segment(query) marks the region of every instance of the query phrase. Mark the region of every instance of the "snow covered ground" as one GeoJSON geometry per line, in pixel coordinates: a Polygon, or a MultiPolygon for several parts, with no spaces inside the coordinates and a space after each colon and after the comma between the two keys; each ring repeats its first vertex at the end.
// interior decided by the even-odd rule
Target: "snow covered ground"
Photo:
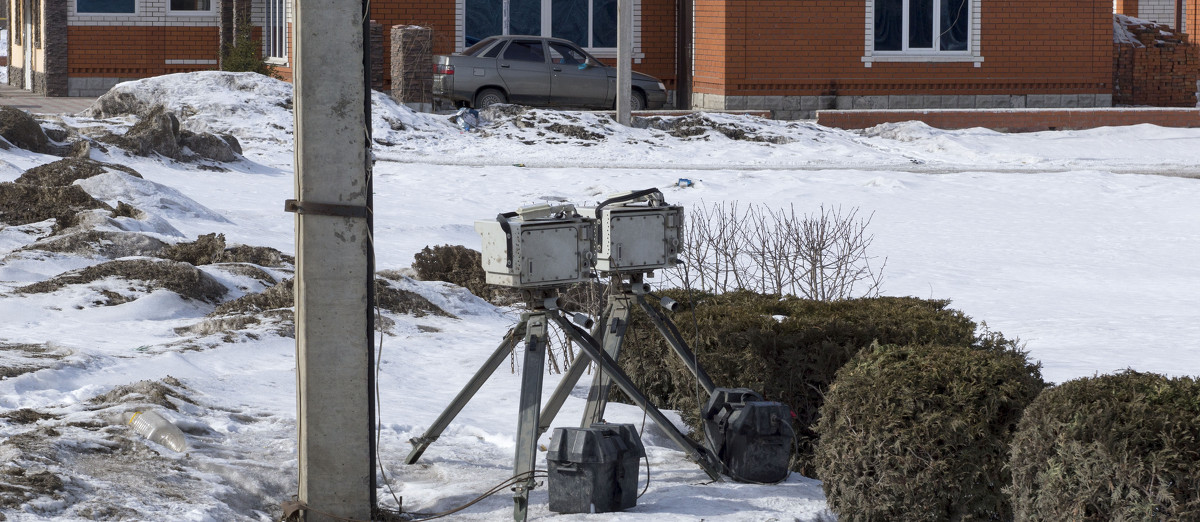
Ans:
{"type": "MultiPolygon", "coordinates": [[[[688,205],[736,201],[811,211],[825,204],[872,213],[873,255],[887,258],[883,293],[947,299],[974,319],[1023,342],[1052,382],[1130,368],[1173,375],[1200,375],[1200,178],[1200,130],[1143,126],[1004,135],[986,130],[941,131],[916,123],[891,124],[860,132],[734,116],[706,115],[681,126],[692,131],[621,128],[600,115],[529,110],[495,118],[478,132],[463,133],[444,117],[413,113],[377,95],[374,106],[376,244],[379,269],[405,269],[424,245],[480,245],[472,221],[541,201],[597,202],[612,192],[661,186],[669,202],[688,205]]],[[[0,457],[0,494],[15,487],[30,494],[0,507],[7,520],[271,520],[296,489],[294,341],[271,319],[217,334],[199,327],[216,304],[113,277],[41,293],[17,292],[19,288],[109,260],[102,253],[59,252],[30,245],[51,233],[54,220],[0,230],[0,457]],[[182,455],[143,440],[120,422],[124,413],[149,406],[175,420],[187,435],[189,450],[182,455]]],[[[90,152],[92,159],[131,166],[144,180],[114,171],[76,183],[98,200],[131,203],[145,214],[98,222],[94,231],[136,231],[170,244],[217,231],[229,242],[294,252],[293,216],[280,210],[293,193],[290,85],[247,75],[196,73],[126,83],[118,89],[178,111],[184,129],[236,135],[245,159],[217,166],[132,156],[114,147],[90,152]]],[[[519,378],[502,368],[416,466],[403,465],[409,438],[420,435],[498,343],[517,316],[446,284],[401,279],[392,285],[421,294],[455,317],[385,313],[393,323],[381,338],[380,411],[381,504],[426,513],[457,507],[510,476],[519,378]]],[[[634,510],[617,515],[558,515],[548,512],[544,487],[533,493],[531,518],[563,520],[829,520],[819,482],[795,475],[777,486],[712,483],[651,425],[644,428],[651,469],[649,488],[634,510]]],[[[290,274],[290,265],[242,268],[226,263],[199,267],[228,290],[221,302],[259,291],[290,274]]],[[[59,159],[14,148],[0,152],[0,182],[13,180],[29,168],[59,159]]],[[[507,491],[457,514],[458,520],[501,520],[511,516],[507,491]]],[[[45,123],[59,129],[129,128],[130,116],[98,120],[78,114],[45,123]]],[[[578,388],[555,425],[572,425],[584,406],[578,388]]],[[[608,420],[643,424],[637,408],[613,404],[608,420]]],[[[559,376],[546,375],[547,394],[559,376]]]]}

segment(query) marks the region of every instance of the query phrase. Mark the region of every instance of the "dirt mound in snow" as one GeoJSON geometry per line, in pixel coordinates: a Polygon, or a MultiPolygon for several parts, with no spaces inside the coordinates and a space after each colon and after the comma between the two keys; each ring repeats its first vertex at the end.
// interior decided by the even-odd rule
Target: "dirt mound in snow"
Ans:
{"type": "Polygon", "coordinates": [[[166,259],[198,265],[221,263],[246,263],[269,267],[283,267],[294,263],[294,258],[283,254],[276,249],[268,247],[256,247],[245,245],[226,247],[224,234],[210,233],[198,237],[196,241],[179,243],[165,249],[159,256],[166,259]]]}
{"type": "Polygon", "coordinates": [[[49,127],[43,127],[42,123],[27,112],[8,106],[0,106],[0,141],[0,150],[8,149],[10,144],[29,151],[66,157],[86,158],[90,154],[91,146],[87,140],[68,141],[73,138],[79,138],[78,134],[66,129],[56,127],[54,120],[61,122],[61,117],[49,116],[49,127]]]}
{"type": "Polygon", "coordinates": [[[111,259],[136,256],[140,257],[155,256],[169,245],[165,242],[148,235],[134,232],[116,231],[87,230],[65,234],[36,242],[20,250],[36,250],[92,256],[98,256],[111,259]]]}
{"type": "Polygon", "coordinates": [[[294,306],[294,279],[286,279],[259,293],[249,294],[234,300],[223,303],[210,313],[208,317],[216,317],[234,315],[251,315],[274,310],[289,309],[294,306]]]}
{"type": "Polygon", "coordinates": [[[46,496],[57,499],[61,498],[61,494],[64,490],[64,483],[61,477],[47,471],[27,472],[24,468],[13,466],[0,467],[0,507],[11,509],[19,506],[30,500],[40,497],[46,496]]]}
{"type": "Polygon", "coordinates": [[[79,212],[92,209],[100,209],[113,210],[108,205],[95,199],[80,187],[74,185],[62,187],[34,185],[15,183],[0,183],[0,222],[9,225],[21,225],[38,222],[53,218],[58,219],[60,228],[70,227],[74,222],[74,216],[79,212]]]}
{"type": "Polygon", "coordinates": [[[57,231],[78,224],[77,214],[85,210],[101,209],[113,211],[113,216],[123,216],[139,218],[140,212],[128,205],[119,202],[116,210],[92,196],[82,187],[74,183],[79,180],[88,179],[113,172],[120,172],[142,180],[142,175],[129,167],[80,158],[68,158],[28,169],[12,183],[0,183],[0,222],[15,225],[33,223],[52,218],[58,219],[57,231]]]}
{"type": "Polygon", "coordinates": [[[763,128],[739,124],[734,120],[725,118],[719,119],[705,113],[694,113],[679,117],[657,117],[635,118],[633,126],[639,128],[649,128],[663,131],[674,137],[684,139],[698,138],[705,139],[712,133],[718,133],[731,140],[781,144],[791,143],[793,139],[785,135],[768,132],[763,128]]]}
{"type": "MultiPolygon", "coordinates": [[[[616,124],[614,115],[606,112],[566,112],[538,109],[516,105],[495,105],[480,111],[480,117],[485,123],[479,128],[482,136],[501,136],[531,144],[558,144],[569,143],[585,146],[620,136],[626,139],[634,138],[624,133],[624,129],[616,124]],[[525,132],[513,133],[514,128],[525,132]]],[[[731,140],[776,144],[792,143],[796,138],[789,132],[800,128],[798,124],[778,124],[773,126],[747,125],[745,115],[735,118],[716,114],[694,113],[682,116],[633,117],[632,128],[660,131],[667,136],[685,140],[709,140],[713,136],[722,136],[731,140]]]]}
{"type": "Polygon", "coordinates": [[[129,285],[119,291],[108,289],[99,290],[108,300],[99,304],[114,305],[138,299],[140,293],[148,293],[159,288],[169,290],[189,299],[213,303],[217,303],[228,290],[211,276],[186,263],[140,259],[111,261],[79,270],[68,272],[47,280],[15,289],[20,293],[50,293],[66,286],[82,285],[110,278],[142,283],[140,287],[129,285]]]}
{"type": "Polygon", "coordinates": [[[45,344],[0,343],[0,380],[11,378],[45,368],[64,358],[66,354],[45,344]]]}
{"type": "MultiPolygon", "coordinates": [[[[235,339],[234,333],[250,329],[267,330],[282,336],[294,337],[294,280],[286,279],[262,292],[250,294],[221,304],[202,322],[186,327],[176,328],[176,334],[208,336],[221,333],[229,343],[235,339]]],[[[382,310],[398,314],[409,314],[419,317],[430,315],[458,318],[417,293],[394,287],[385,279],[375,279],[375,293],[377,306],[382,310]]],[[[391,318],[376,317],[376,330],[389,331],[393,324],[391,318]]],[[[256,334],[246,333],[252,338],[256,334]]]]}
{"type": "Polygon", "coordinates": [[[29,169],[16,179],[14,183],[19,183],[44,186],[56,186],[63,187],[72,185],[74,181],[93,177],[114,170],[124,172],[138,178],[144,178],[135,170],[126,166],[82,158],[67,158],[29,169]]]}
{"type": "Polygon", "coordinates": [[[113,118],[145,115],[156,105],[163,105],[167,111],[176,115],[183,127],[198,134],[209,133],[216,135],[227,134],[242,139],[264,139],[282,142],[289,138],[292,127],[292,84],[254,73],[234,73],[219,71],[200,72],[172,74],[121,83],[96,100],[83,114],[95,118],[113,118]]]}
{"type": "MultiPolygon", "coordinates": [[[[42,152],[47,150],[49,143],[49,139],[37,121],[28,112],[9,106],[0,106],[0,135],[9,143],[23,149],[35,152],[42,152]]],[[[0,149],[8,149],[7,144],[0,142],[0,149]]]]}
{"type": "Polygon", "coordinates": [[[393,287],[388,280],[376,278],[375,283],[376,306],[384,310],[399,314],[409,314],[420,317],[430,314],[444,317],[457,318],[431,302],[419,294],[406,290],[393,287]]]}
{"type": "Polygon", "coordinates": [[[90,398],[88,403],[95,406],[129,405],[134,409],[139,409],[151,406],[157,406],[174,411],[178,410],[177,403],[197,404],[189,396],[191,390],[178,380],[173,377],[168,376],[160,381],[143,380],[127,385],[115,387],[107,393],[90,398]]]}
{"type": "Polygon", "coordinates": [[[182,129],[179,118],[162,104],[157,104],[144,111],[137,112],[137,121],[126,133],[119,135],[107,132],[99,134],[96,139],[102,142],[109,143],[138,156],[151,156],[156,154],[169,158],[184,161],[211,160],[221,162],[237,161],[242,151],[240,143],[235,137],[226,135],[220,136],[205,132],[196,132],[182,129]]]}
{"type": "Polygon", "coordinates": [[[31,424],[42,420],[59,418],[57,416],[46,413],[39,412],[28,408],[21,408],[21,409],[9,411],[10,412],[0,413],[0,417],[10,422],[17,424],[31,424]]]}

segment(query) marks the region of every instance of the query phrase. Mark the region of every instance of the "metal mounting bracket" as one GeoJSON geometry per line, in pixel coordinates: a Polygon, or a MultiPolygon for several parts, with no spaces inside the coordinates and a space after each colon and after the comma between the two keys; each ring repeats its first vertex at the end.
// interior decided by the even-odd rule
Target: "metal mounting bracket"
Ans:
{"type": "Polygon", "coordinates": [[[305,202],[293,199],[285,200],[284,211],[300,214],[308,214],[338,217],[357,218],[367,218],[370,212],[369,206],[347,205],[305,202]]]}

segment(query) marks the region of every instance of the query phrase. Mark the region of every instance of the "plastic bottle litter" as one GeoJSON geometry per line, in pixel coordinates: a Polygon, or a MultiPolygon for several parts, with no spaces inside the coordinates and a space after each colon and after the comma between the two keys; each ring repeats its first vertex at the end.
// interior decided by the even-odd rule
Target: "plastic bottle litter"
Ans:
{"type": "Polygon", "coordinates": [[[138,433],[147,439],[162,445],[176,452],[182,452],[186,450],[187,446],[184,434],[175,424],[153,411],[146,411],[142,412],[134,412],[128,421],[129,425],[138,433]]]}

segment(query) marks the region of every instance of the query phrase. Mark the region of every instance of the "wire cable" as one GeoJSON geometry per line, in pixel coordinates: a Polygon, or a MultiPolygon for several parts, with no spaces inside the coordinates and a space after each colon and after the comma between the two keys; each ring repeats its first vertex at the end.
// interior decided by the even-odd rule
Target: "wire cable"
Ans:
{"type": "Polygon", "coordinates": [[[421,514],[415,513],[413,514],[423,516],[423,518],[410,519],[411,522],[421,522],[443,518],[461,511],[503,490],[508,487],[513,486],[530,478],[544,477],[548,476],[547,470],[531,470],[514,476],[500,483],[481,495],[461,506],[443,512],[428,514],[421,514]]]}

